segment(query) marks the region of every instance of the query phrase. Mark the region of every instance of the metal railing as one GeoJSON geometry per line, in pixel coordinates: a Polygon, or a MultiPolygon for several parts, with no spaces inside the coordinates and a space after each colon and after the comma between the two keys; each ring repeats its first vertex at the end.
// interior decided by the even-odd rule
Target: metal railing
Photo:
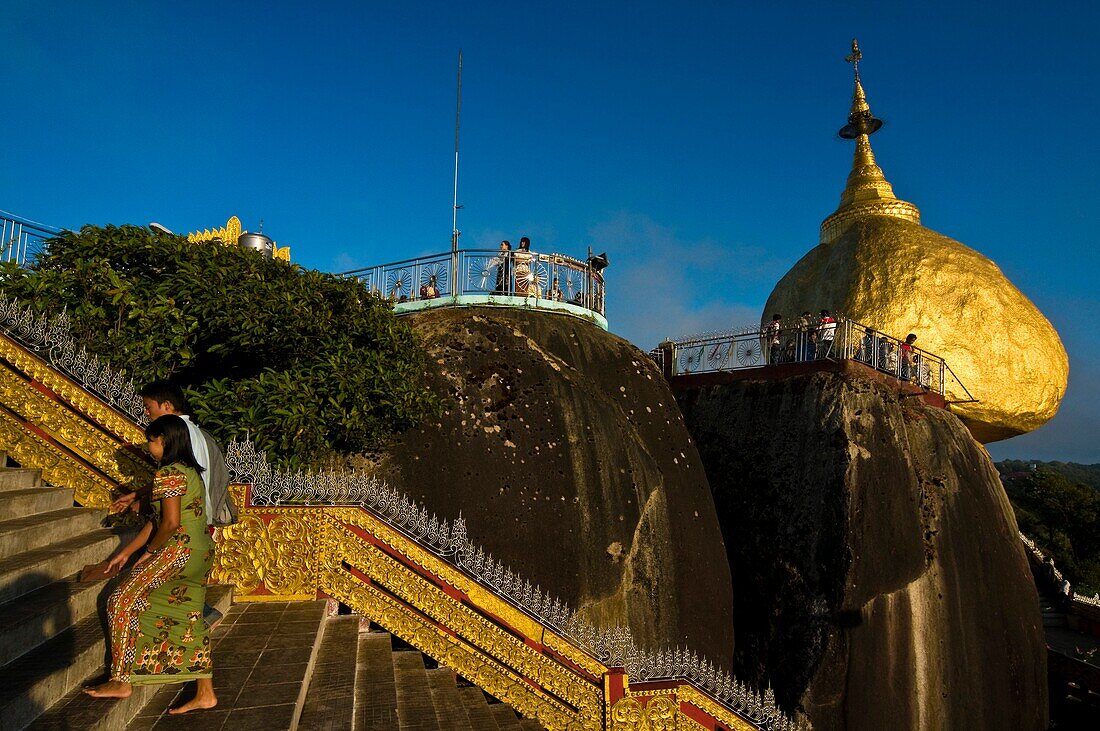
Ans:
{"type": "Polygon", "coordinates": [[[671,375],[680,375],[738,370],[821,360],[855,360],[901,380],[944,395],[949,369],[941,357],[845,317],[837,316],[832,322],[794,320],[777,328],[767,325],[717,333],[712,333],[666,341],[652,351],[651,355],[660,364],[671,363],[671,375]]]}
{"type": "Polygon", "coordinates": [[[1052,557],[1046,555],[1041,549],[1036,542],[1019,530],[1019,535],[1028,550],[1035,558],[1039,564],[1049,566],[1050,577],[1055,585],[1051,588],[1056,589],[1069,599],[1071,607],[1077,605],[1090,607],[1094,609],[1100,608],[1100,591],[1092,596],[1078,594],[1073,591],[1072,586],[1056,566],[1052,557]]]}
{"type": "Polygon", "coordinates": [[[556,253],[546,254],[513,250],[508,252],[490,249],[467,249],[431,255],[349,271],[341,274],[357,278],[371,290],[400,304],[427,300],[475,295],[524,298],[526,304],[537,306],[545,302],[558,302],[573,305],[603,315],[605,304],[603,275],[584,261],[556,253]]]}
{"type": "Polygon", "coordinates": [[[0,260],[15,262],[21,266],[36,258],[46,250],[45,241],[59,234],[61,230],[20,217],[0,209],[0,226],[2,230],[0,260]]]}

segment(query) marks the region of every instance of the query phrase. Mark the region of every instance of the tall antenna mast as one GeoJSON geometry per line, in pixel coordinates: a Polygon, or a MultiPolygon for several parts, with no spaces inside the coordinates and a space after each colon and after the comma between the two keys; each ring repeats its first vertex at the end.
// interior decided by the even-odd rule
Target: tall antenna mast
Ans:
{"type": "Polygon", "coordinates": [[[459,141],[461,106],[462,53],[461,48],[458,55],[457,76],[457,88],[455,134],[454,194],[453,203],[453,217],[451,247],[451,285],[450,292],[452,296],[457,296],[458,242],[460,232],[457,227],[457,213],[460,207],[457,197],[458,189],[459,141]]]}

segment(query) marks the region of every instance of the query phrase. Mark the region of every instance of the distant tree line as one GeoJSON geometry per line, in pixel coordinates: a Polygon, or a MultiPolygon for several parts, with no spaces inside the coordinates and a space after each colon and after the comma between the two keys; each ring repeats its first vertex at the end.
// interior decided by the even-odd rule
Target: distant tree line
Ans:
{"type": "Polygon", "coordinates": [[[7,262],[0,271],[0,291],[53,315],[67,310],[78,343],[141,383],[155,379],[170,378],[184,386],[197,421],[222,441],[248,436],[284,467],[314,467],[349,454],[369,453],[383,448],[391,437],[439,411],[438,399],[423,386],[424,356],[413,330],[394,316],[391,305],[356,281],[306,269],[232,246],[189,243],[183,238],[135,226],[86,226],[79,232],[66,232],[48,242],[47,252],[26,270],[7,262]]]}
{"type": "Polygon", "coordinates": [[[1007,460],[996,464],[1014,510],[1020,530],[1038,542],[1045,552],[1053,556],[1058,567],[1080,593],[1092,594],[1100,590],[1100,479],[1100,465],[1083,465],[1071,463],[1007,460]]]}
{"type": "Polygon", "coordinates": [[[1049,462],[1017,460],[1005,460],[995,464],[1002,475],[1018,472],[1030,471],[1033,465],[1038,469],[1055,472],[1061,475],[1072,482],[1082,484],[1100,491],[1100,464],[1087,465],[1078,463],[1054,461],[1049,462]]]}

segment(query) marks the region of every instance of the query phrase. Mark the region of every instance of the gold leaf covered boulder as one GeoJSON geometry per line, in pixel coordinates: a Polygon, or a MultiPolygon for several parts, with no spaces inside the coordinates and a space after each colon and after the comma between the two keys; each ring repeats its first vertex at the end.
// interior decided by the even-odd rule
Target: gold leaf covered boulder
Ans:
{"type": "Polygon", "coordinates": [[[870,112],[858,73],[859,50],[854,44],[851,59],[857,63],[854,95],[849,122],[839,134],[856,142],[854,161],[838,210],[822,222],[820,244],[805,255],[776,285],[765,306],[764,319],[778,312],[789,318],[826,307],[897,338],[915,332],[918,346],[944,358],[957,378],[946,378],[947,399],[978,441],[988,443],[1034,430],[1054,416],[1066,391],[1069,367],[1067,354],[1055,329],[1032,302],[1011,283],[991,260],[961,243],[922,226],[918,207],[896,198],[873,156],[868,137],[882,125],[870,112]]]}

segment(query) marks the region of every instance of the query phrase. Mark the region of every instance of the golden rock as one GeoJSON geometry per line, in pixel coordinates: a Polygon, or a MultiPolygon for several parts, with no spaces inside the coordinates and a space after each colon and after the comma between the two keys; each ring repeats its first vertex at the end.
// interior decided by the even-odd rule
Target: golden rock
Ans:
{"type": "Polygon", "coordinates": [[[768,299],[763,318],[777,312],[788,318],[826,308],[895,337],[918,334],[917,346],[944,358],[957,378],[946,378],[946,395],[952,410],[962,419],[976,439],[986,444],[1036,429],[1055,415],[1066,390],[1069,366],[1067,354],[1053,326],[989,259],[959,242],[922,226],[918,207],[897,199],[875,160],[868,138],[881,124],[871,116],[857,71],[851,114],[841,136],[856,139],[855,161],[838,209],[822,223],[820,244],[809,252],[778,282],[768,299]]]}

